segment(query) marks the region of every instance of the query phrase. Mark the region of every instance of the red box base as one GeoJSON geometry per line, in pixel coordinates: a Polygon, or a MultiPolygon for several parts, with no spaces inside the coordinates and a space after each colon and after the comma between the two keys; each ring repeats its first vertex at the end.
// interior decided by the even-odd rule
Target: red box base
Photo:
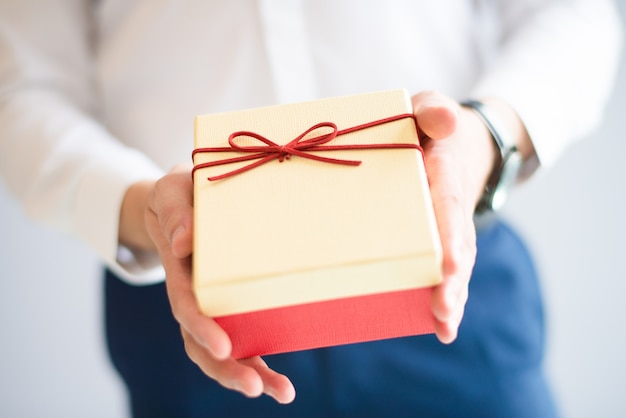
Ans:
{"type": "Polygon", "coordinates": [[[234,358],[245,358],[257,355],[266,355],[360,342],[414,335],[434,333],[434,318],[430,306],[432,287],[333,300],[231,315],[213,318],[230,336],[233,347],[232,354],[234,358]]]}

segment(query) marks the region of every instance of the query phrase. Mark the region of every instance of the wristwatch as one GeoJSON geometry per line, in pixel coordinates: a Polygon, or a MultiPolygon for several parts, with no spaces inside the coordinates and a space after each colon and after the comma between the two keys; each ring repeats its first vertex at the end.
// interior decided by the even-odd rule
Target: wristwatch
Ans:
{"type": "Polygon", "coordinates": [[[472,109],[480,118],[484,123],[489,131],[499,151],[499,155],[492,171],[488,179],[483,193],[476,207],[475,212],[476,215],[481,215],[487,212],[495,211],[501,208],[505,202],[509,191],[516,181],[521,167],[522,161],[521,155],[517,149],[516,144],[503,127],[495,114],[490,110],[488,106],[481,102],[476,100],[469,100],[459,103],[464,107],[472,109]]]}

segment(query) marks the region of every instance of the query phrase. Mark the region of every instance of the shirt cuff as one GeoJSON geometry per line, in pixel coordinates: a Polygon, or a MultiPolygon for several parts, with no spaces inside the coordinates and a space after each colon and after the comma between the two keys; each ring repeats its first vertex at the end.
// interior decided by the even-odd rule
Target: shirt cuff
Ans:
{"type": "Polygon", "coordinates": [[[84,173],[77,189],[74,207],[74,231],[79,238],[89,243],[106,265],[125,281],[131,284],[144,285],[156,283],[164,280],[165,275],[158,256],[155,252],[147,252],[131,251],[118,244],[119,213],[126,190],[135,182],[143,180],[155,180],[163,176],[163,171],[144,155],[132,149],[127,149],[123,152],[115,154],[115,158],[110,158],[90,167],[88,172],[84,173]]]}

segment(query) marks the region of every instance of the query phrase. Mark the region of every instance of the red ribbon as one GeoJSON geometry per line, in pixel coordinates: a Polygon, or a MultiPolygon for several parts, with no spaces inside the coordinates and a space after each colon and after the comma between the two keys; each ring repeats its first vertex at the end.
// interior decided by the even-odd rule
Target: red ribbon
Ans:
{"type": "Polygon", "coordinates": [[[220,175],[208,177],[209,182],[224,179],[250,170],[276,159],[280,162],[289,159],[292,155],[328,163],[355,166],[361,165],[361,161],[331,158],[318,155],[311,152],[324,151],[352,150],[393,149],[415,149],[423,153],[422,149],[418,144],[404,143],[326,145],[338,136],[407,118],[415,119],[412,114],[402,114],[339,130],[333,122],[322,122],[314,125],[285,145],[279,145],[268,139],[256,133],[248,131],[238,131],[231,134],[228,139],[229,147],[197,148],[192,153],[192,159],[197,153],[232,152],[239,152],[247,155],[198,164],[193,167],[192,175],[199,169],[247,161],[258,160],[252,163],[220,175]],[[237,138],[247,137],[256,139],[265,145],[256,146],[241,146],[236,143],[237,138]],[[331,131],[308,139],[303,139],[316,130],[330,129],[331,131]]]}

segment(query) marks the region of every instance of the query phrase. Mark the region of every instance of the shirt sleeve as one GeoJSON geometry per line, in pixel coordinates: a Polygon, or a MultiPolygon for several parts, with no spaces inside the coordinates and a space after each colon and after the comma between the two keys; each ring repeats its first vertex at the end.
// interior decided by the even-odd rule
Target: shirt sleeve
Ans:
{"type": "Polygon", "coordinates": [[[486,70],[472,93],[473,97],[493,96],[503,98],[514,108],[524,123],[534,145],[538,161],[544,166],[552,164],[568,143],[588,134],[600,121],[604,106],[608,101],[618,66],[621,43],[621,28],[618,14],[611,0],[504,0],[497,3],[496,14],[500,25],[496,38],[496,53],[486,66],[486,70]]]}
{"type": "Polygon", "coordinates": [[[126,251],[119,258],[118,233],[119,212],[125,191],[134,181],[159,178],[163,171],[143,154],[120,143],[97,119],[97,103],[92,70],[90,1],[22,1],[0,0],[0,175],[10,191],[17,197],[30,217],[75,236],[90,245],[107,265],[132,283],[148,283],[163,279],[163,271],[155,254],[133,254],[126,251]]]}

